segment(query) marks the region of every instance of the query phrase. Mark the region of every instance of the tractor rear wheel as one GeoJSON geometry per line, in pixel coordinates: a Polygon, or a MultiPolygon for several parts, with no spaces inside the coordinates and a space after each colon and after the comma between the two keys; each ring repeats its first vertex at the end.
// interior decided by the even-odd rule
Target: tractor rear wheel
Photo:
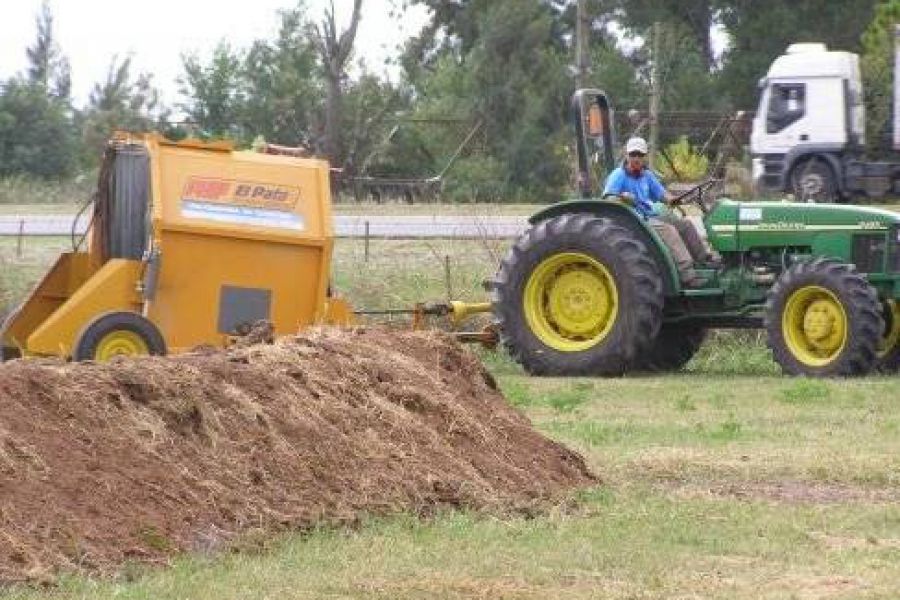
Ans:
{"type": "Polygon", "coordinates": [[[775,359],[786,373],[794,375],[817,376],[850,376],[867,374],[874,367],[883,324],[880,308],[875,289],[851,266],[832,259],[818,258],[810,261],[796,264],[785,271],[769,292],[767,299],[765,321],[769,344],[775,359]]]}
{"type": "Polygon", "coordinates": [[[885,325],[884,332],[877,351],[876,369],[883,373],[895,373],[900,371],[900,302],[890,299],[882,302],[882,315],[885,325]]]}
{"type": "Polygon", "coordinates": [[[73,356],[74,361],[88,361],[105,362],[119,356],[165,355],[167,350],[163,336],[152,322],[137,313],[127,312],[112,312],[99,316],[83,330],[76,341],[73,356]]]}
{"type": "Polygon", "coordinates": [[[663,324],[654,344],[643,356],[639,356],[636,360],[636,369],[641,371],[655,373],[674,371],[679,370],[687,364],[700,348],[706,336],[706,329],[695,325],[677,324],[663,324]]]}
{"type": "Polygon", "coordinates": [[[659,270],[645,245],[626,230],[605,219],[587,214],[570,214],[539,222],[519,239],[502,262],[492,288],[492,311],[502,342],[511,354],[529,373],[537,375],[621,375],[636,357],[652,346],[660,327],[663,303],[663,285],[659,270]]]}

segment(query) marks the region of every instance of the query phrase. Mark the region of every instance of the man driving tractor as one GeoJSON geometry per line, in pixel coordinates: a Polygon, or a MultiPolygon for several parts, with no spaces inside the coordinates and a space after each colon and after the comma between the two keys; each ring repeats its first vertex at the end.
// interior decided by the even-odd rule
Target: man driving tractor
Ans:
{"type": "Polygon", "coordinates": [[[662,203],[673,207],[675,198],[666,191],[655,175],[645,164],[648,148],[646,140],[639,137],[632,137],[627,142],[625,148],[626,157],[622,165],[612,171],[606,181],[602,197],[613,196],[618,197],[629,203],[653,228],[671,252],[677,267],[682,284],[689,288],[701,287],[705,281],[694,270],[695,263],[716,266],[720,259],[709,250],[705,242],[691,222],[677,217],[657,204],[662,203]]]}

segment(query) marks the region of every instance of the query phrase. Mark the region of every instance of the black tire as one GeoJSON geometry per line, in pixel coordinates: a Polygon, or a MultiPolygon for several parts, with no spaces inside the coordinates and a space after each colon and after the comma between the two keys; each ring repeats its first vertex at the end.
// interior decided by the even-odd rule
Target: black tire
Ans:
{"type": "Polygon", "coordinates": [[[660,327],[663,304],[663,283],[658,267],[645,245],[626,229],[614,225],[611,221],[587,214],[569,214],[540,222],[519,238],[502,262],[492,287],[491,297],[494,322],[500,333],[501,341],[515,359],[531,374],[547,376],[562,375],[591,375],[614,376],[623,374],[634,358],[652,346],[660,327]],[[526,315],[526,286],[538,267],[556,256],[570,253],[586,256],[603,267],[609,275],[617,295],[617,312],[610,318],[607,332],[592,346],[577,350],[561,350],[548,345],[532,330],[526,315]]]}
{"type": "Polygon", "coordinates": [[[98,317],[84,328],[77,339],[73,353],[73,361],[92,361],[104,359],[97,354],[108,335],[120,332],[133,334],[142,341],[146,348],[146,352],[124,352],[119,355],[137,355],[146,354],[162,356],[167,353],[166,343],[158,328],[150,321],[137,313],[127,312],[111,312],[98,317]]]}
{"type": "Polygon", "coordinates": [[[774,357],[785,373],[796,375],[828,377],[865,375],[872,370],[876,361],[876,351],[881,338],[883,323],[876,291],[852,266],[833,259],[818,258],[793,265],[784,272],[767,295],[765,322],[769,345],[774,357]],[[842,311],[842,327],[833,327],[833,320],[828,322],[826,329],[806,329],[816,327],[815,305],[821,301],[842,311]],[[823,345],[839,343],[831,340],[833,335],[843,340],[837,347],[812,349],[816,342],[809,340],[818,336],[823,345]],[[791,322],[811,335],[790,341],[791,322]],[[809,303],[804,304],[804,295],[810,296],[809,303]],[[802,318],[802,325],[797,321],[802,318]]]}
{"type": "Polygon", "coordinates": [[[706,329],[695,325],[675,324],[663,324],[652,348],[636,359],[635,369],[643,372],[656,373],[676,371],[682,369],[693,357],[703,344],[707,333],[706,329]]]}
{"type": "Polygon", "coordinates": [[[797,201],[813,201],[821,203],[835,203],[839,198],[836,178],[832,169],[825,159],[814,157],[797,164],[792,170],[791,185],[794,196],[797,201]]]}
{"type": "Polygon", "coordinates": [[[884,327],[882,342],[879,346],[875,368],[878,372],[889,374],[897,373],[900,369],[900,301],[889,300],[881,302],[884,327]]]}
{"type": "Polygon", "coordinates": [[[5,362],[16,359],[21,358],[21,350],[17,347],[4,345],[3,341],[6,335],[6,332],[13,319],[18,315],[21,310],[21,305],[19,305],[5,316],[0,327],[0,362],[5,362]]]}

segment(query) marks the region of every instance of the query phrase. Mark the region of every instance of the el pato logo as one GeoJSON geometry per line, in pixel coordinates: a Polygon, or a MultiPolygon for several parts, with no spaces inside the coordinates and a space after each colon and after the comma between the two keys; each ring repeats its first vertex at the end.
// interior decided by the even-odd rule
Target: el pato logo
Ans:
{"type": "Polygon", "coordinates": [[[182,195],[182,201],[237,205],[286,210],[295,206],[300,196],[300,191],[297,187],[273,184],[234,180],[230,180],[196,177],[192,177],[186,182],[182,195]]]}

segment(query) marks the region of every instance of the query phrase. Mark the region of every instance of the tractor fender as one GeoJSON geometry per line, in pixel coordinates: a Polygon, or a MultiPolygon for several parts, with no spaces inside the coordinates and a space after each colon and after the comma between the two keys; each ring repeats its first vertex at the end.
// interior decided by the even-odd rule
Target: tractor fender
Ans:
{"type": "Polygon", "coordinates": [[[846,195],[846,191],[843,173],[843,168],[838,153],[844,149],[843,145],[831,144],[806,144],[793,147],[786,155],[784,161],[784,169],[781,174],[780,181],[780,189],[786,192],[790,191],[791,186],[790,181],[794,168],[802,162],[812,158],[820,158],[826,161],[833,173],[838,192],[842,196],[846,195]]]}
{"type": "Polygon", "coordinates": [[[529,218],[529,224],[534,225],[545,220],[572,213],[586,213],[611,220],[617,225],[631,231],[633,235],[647,246],[656,262],[663,277],[663,288],[666,296],[675,296],[682,290],[676,265],[661,239],[645,219],[632,209],[617,201],[591,199],[583,200],[578,199],[556,203],[536,213],[529,218]]]}

